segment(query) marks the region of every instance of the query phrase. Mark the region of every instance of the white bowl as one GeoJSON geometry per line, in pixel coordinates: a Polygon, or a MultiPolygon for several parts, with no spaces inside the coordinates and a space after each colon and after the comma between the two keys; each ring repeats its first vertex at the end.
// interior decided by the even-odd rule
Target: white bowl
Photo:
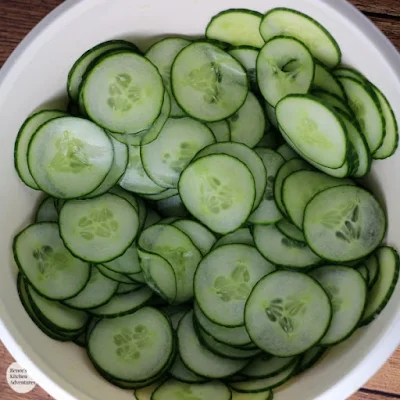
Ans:
{"type": "MultiPolygon", "coordinates": [[[[64,98],[67,73],[74,60],[83,52],[99,42],[114,38],[129,38],[143,47],[164,35],[202,35],[207,23],[213,15],[224,9],[245,7],[263,12],[275,6],[295,7],[320,21],[337,39],[343,51],[344,62],[356,67],[383,90],[394,107],[400,121],[400,85],[398,69],[400,58],[395,48],[362,14],[343,0],[95,0],[86,1],[71,0],[65,2],[48,16],[27,36],[0,71],[0,132],[1,138],[0,181],[2,186],[0,196],[0,264],[2,268],[0,283],[0,336],[13,356],[27,368],[33,378],[56,399],[103,400],[132,400],[132,391],[122,391],[105,382],[91,366],[83,350],[72,344],[62,344],[49,339],[35,327],[21,306],[16,289],[16,268],[12,260],[11,245],[13,236],[27,223],[32,215],[38,195],[21,183],[14,169],[13,158],[14,139],[25,117],[40,106],[44,107],[54,100],[64,98]]],[[[276,392],[276,400],[345,399],[366,382],[384,363],[400,342],[400,291],[398,287],[388,306],[375,322],[359,331],[349,340],[331,351],[319,365],[276,392]]],[[[378,193],[383,194],[389,217],[388,243],[400,249],[400,213],[398,206],[400,195],[400,182],[394,175],[400,168],[400,153],[388,160],[375,162],[371,178],[378,193]]]]}

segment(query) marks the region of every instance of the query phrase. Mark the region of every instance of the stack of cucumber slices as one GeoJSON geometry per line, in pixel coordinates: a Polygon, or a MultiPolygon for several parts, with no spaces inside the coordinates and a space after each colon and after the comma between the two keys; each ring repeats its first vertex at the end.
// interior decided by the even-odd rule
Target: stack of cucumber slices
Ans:
{"type": "Polygon", "coordinates": [[[373,159],[388,158],[397,149],[398,137],[396,118],[385,95],[360,72],[341,65],[341,52],[334,38],[318,22],[292,9],[276,8],[263,15],[249,10],[227,10],[211,18],[204,40],[170,37],[156,43],[144,53],[132,43],[120,39],[102,43],[84,53],[72,66],[68,78],[69,110],[42,110],[29,117],[21,127],[15,145],[15,167],[24,184],[47,194],[36,211],[35,222],[18,234],[13,243],[14,258],[19,268],[17,287],[22,304],[36,326],[55,341],[73,341],[84,348],[97,371],[114,386],[134,390],[137,400],[195,399],[200,400],[271,400],[273,390],[312,366],[332,346],[344,341],[358,328],[371,322],[386,306],[397,284],[400,260],[395,249],[382,244],[387,228],[387,217],[380,201],[357,180],[368,173],[373,159]]]}

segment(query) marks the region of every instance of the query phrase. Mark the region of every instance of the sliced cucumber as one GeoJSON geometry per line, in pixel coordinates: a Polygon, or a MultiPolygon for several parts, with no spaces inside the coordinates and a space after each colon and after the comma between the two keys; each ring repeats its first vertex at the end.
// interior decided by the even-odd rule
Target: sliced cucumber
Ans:
{"type": "Polygon", "coordinates": [[[308,350],[302,355],[298,366],[298,370],[297,373],[300,373],[310,368],[316,364],[316,362],[320,360],[321,358],[325,353],[327,349],[326,347],[315,346],[308,350]]]}
{"type": "Polygon", "coordinates": [[[213,122],[225,119],[234,114],[245,102],[248,92],[248,81],[246,72],[239,62],[231,56],[213,44],[199,41],[187,46],[179,54],[172,65],[172,87],[174,95],[178,103],[187,114],[195,118],[208,122],[213,122]]]}
{"type": "Polygon", "coordinates": [[[277,129],[279,129],[279,125],[277,120],[276,117],[275,108],[268,104],[269,103],[265,101],[265,110],[267,117],[268,121],[277,129]]]}
{"type": "Polygon", "coordinates": [[[277,229],[286,236],[291,239],[304,243],[306,242],[305,239],[303,232],[297,227],[289,221],[287,219],[283,219],[276,224],[277,229]]]}
{"type": "Polygon", "coordinates": [[[245,101],[241,108],[227,120],[229,124],[231,133],[231,141],[244,144],[250,147],[256,146],[262,138],[267,127],[267,120],[262,106],[256,96],[251,92],[249,92],[245,101]]]}
{"type": "Polygon", "coordinates": [[[264,45],[264,41],[260,33],[259,28],[263,14],[247,9],[230,9],[221,12],[212,18],[206,29],[206,37],[212,39],[219,40],[230,44],[234,46],[249,45],[247,46],[261,47],[264,45]]]}
{"type": "Polygon", "coordinates": [[[172,95],[171,80],[171,70],[173,62],[180,51],[192,42],[183,38],[173,37],[164,39],[152,45],[145,55],[158,69],[162,77],[165,87],[170,94],[172,103],[171,106],[171,117],[181,117],[186,116],[184,112],[178,105],[172,95]]]}
{"type": "Polygon", "coordinates": [[[297,93],[307,93],[311,86],[314,77],[315,65],[312,56],[307,48],[303,43],[293,37],[279,36],[268,41],[260,51],[257,61],[257,79],[262,95],[271,107],[276,107],[280,100],[290,94],[297,93]]]}
{"type": "Polygon", "coordinates": [[[343,88],[337,78],[326,68],[322,65],[316,62],[315,69],[315,73],[312,85],[313,90],[317,89],[318,90],[322,90],[339,97],[340,98],[345,101],[347,101],[345,92],[343,88]]]}
{"type": "Polygon", "coordinates": [[[341,52],[338,44],[329,32],[320,24],[309,16],[292,9],[284,8],[274,8],[265,14],[260,26],[260,32],[265,41],[282,34],[295,37],[304,43],[310,50],[313,56],[329,68],[333,68],[339,64],[341,60],[341,52]]]}
{"type": "Polygon", "coordinates": [[[147,214],[145,222],[143,228],[144,229],[157,223],[162,219],[160,215],[154,210],[150,208],[149,207],[147,214]]]}
{"type": "Polygon", "coordinates": [[[349,106],[347,102],[344,101],[344,100],[337,96],[324,90],[318,89],[319,90],[315,89],[310,93],[314,96],[318,98],[335,109],[335,111],[340,110],[346,113],[346,115],[352,119],[356,118],[353,112],[349,106]]]}
{"type": "Polygon", "coordinates": [[[44,222],[31,225],[25,229],[14,238],[13,247],[14,258],[20,270],[37,292],[48,298],[56,300],[61,300],[73,297],[81,291],[86,285],[90,277],[90,265],[74,257],[66,248],[60,237],[58,224],[50,222],[44,222]]]}
{"type": "Polygon", "coordinates": [[[101,264],[96,264],[96,266],[103,275],[109,279],[119,283],[132,283],[132,281],[129,277],[128,275],[122,274],[114,271],[101,264]]]}
{"type": "Polygon", "coordinates": [[[28,149],[31,139],[41,125],[55,118],[61,117],[66,115],[65,112],[57,110],[44,110],[36,113],[27,118],[21,127],[15,140],[14,155],[14,163],[16,171],[23,182],[29,187],[33,189],[39,189],[39,187],[32,175],[28,166],[27,157],[28,149]]]}
{"type": "Polygon", "coordinates": [[[194,373],[187,368],[183,363],[179,355],[180,354],[178,354],[173,365],[169,371],[169,373],[171,377],[181,382],[188,383],[204,383],[208,380],[194,373]]]}
{"type": "MultiPolygon", "coordinates": [[[[163,204],[159,201],[171,199],[180,195],[177,189],[173,188],[169,188],[160,193],[156,194],[151,194],[141,195],[144,199],[157,202],[156,204],[163,204]]],[[[160,207],[159,212],[161,208],[161,212],[162,211],[164,207],[160,207]]]]}
{"type": "Polygon", "coordinates": [[[369,272],[369,278],[368,287],[371,288],[373,287],[378,279],[380,271],[378,260],[375,254],[373,254],[365,261],[365,265],[369,272]]]}
{"type": "Polygon", "coordinates": [[[169,119],[161,131],[157,139],[148,145],[141,147],[141,157],[144,168],[149,177],[158,185],[167,188],[176,188],[181,173],[190,162],[198,151],[215,142],[215,137],[209,128],[205,125],[191,118],[181,118],[177,119],[169,119]]]}
{"type": "Polygon", "coordinates": [[[264,226],[258,225],[254,227],[253,232],[254,241],[257,248],[264,257],[272,263],[284,267],[296,269],[306,269],[314,266],[320,263],[321,259],[314,253],[306,243],[291,239],[285,235],[274,225],[264,226]]]}
{"type": "Polygon", "coordinates": [[[308,204],[305,210],[303,227],[306,239],[312,250],[323,258],[335,262],[343,262],[357,260],[368,255],[379,246],[385,234],[387,223],[385,213],[381,206],[371,193],[359,187],[346,185],[330,188],[316,195],[308,204]]]}
{"type": "Polygon", "coordinates": [[[304,274],[298,272],[282,271],[277,271],[263,278],[254,288],[246,304],[245,313],[245,324],[250,336],[255,344],[266,352],[275,356],[284,357],[299,355],[319,342],[330,326],[332,315],[331,303],[325,291],[315,280],[304,274]]]}
{"type": "Polygon", "coordinates": [[[45,197],[40,204],[36,212],[35,221],[36,222],[58,222],[58,212],[55,206],[54,200],[56,200],[54,198],[50,197],[45,197]]]}
{"type": "Polygon", "coordinates": [[[196,160],[188,166],[181,176],[178,187],[182,200],[189,212],[214,232],[225,234],[233,231],[240,227],[247,219],[252,210],[255,198],[255,182],[250,170],[240,160],[227,155],[220,154],[206,156],[196,160]]]}
{"type": "Polygon", "coordinates": [[[105,267],[115,272],[125,274],[133,274],[141,272],[138,254],[137,252],[137,248],[134,242],[121,256],[114,259],[108,262],[102,263],[105,267]]]}
{"type": "Polygon", "coordinates": [[[252,246],[237,244],[232,244],[219,247],[211,252],[202,260],[197,269],[194,281],[194,289],[198,305],[206,316],[214,323],[228,327],[237,327],[244,324],[243,313],[246,301],[253,287],[261,278],[275,270],[275,267],[263,258],[259,252],[252,246]]]}
{"type": "Polygon", "coordinates": [[[63,207],[59,215],[60,233],[67,248],[81,259],[96,263],[106,262],[114,259],[122,255],[131,245],[137,234],[139,227],[139,223],[138,214],[134,207],[125,199],[113,194],[107,193],[95,198],[86,200],[69,200],[63,207]]]}
{"type": "Polygon", "coordinates": [[[370,278],[369,277],[369,271],[365,265],[364,264],[360,264],[356,269],[358,272],[362,277],[366,284],[368,284],[370,278]]]}
{"type": "Polygon", "coordinates": [[[232,393],[232,400],[272,400],[273,398],[273,394],[272,390],[268,390],[262,391],[258,393],[243,393],[235,392],[235,391],[231,389],[232,393]]]}
{"type": "Polygon", "coordinates": [[[213,249],[215,249],[218,247],[228,244],[246,244],[252,246],[254,246],[254,241],[251,233],[249,228],[241,228],[233,232],[223,236],[214,244],[213,249]]]}
{"type": "Polygon", "coordinates": [[[141,55],[128,51],[123,50],[100,57],[85,77],[81,90],[84,106],[89,117],[99,125],[113,132],[125,134],[134,133],[150,128],[160,114],[164,99],[164,86],[160,75],[156,67],[149,61],[141,55]]]}
{"type": "Polygon", "coordinates": [[[291,160],[292,159],[297,158],[299,157],[297,153],[292,149],[294,148],[290,147],[287,143],[285,143],[278,147],[277,152],[287,161],[291,160]]]}
{"type": "Polygon", "coordinates": [[[298,360],[298,357],[276,357],[263,353],[254,358],[252,362],[244,368],[240,373],[247,377],[253,379],[267,378],[278,374],[287,369],[291,364],[297,364],[298,360]]]}
{"type": "Polygon", "coordinates": [[[257,58],[259,53],[259,49],[255,47],[245,45],[243,46],[236,47],[229,51],[229,54],[233,56],[237,61],[239,61],[246,70],[251,90],[255,93],[259,93],[259,89],[257,79],[257,73],[256,68],[257,58]]]}
{"type": "Polygon", "coordinates": [[[140,289],[144,285],[137,283],[119,283],[118,286],[118,290],[117,288],[116,294],[126,294],[140,289]]]}
{"type": "Polygon", "coordinates": [[[226,120],[222,120],[217,122],[207,123],[207,125],[211,130],[213,133],[215,137],[217,142],[226,142],[231,140],[231,131],[228,123],[226,120]]]}
{"type": "Polygon", "coordinates": [[[378,259],[379,269],[380,270],[378,279],[372,288],[370,292],[365,311],[362,320],[362,325],[366,325],[375,319],[382,311],[389,301],[395,289],[398,280],[400,267],[398,252],[392,248],[388,247],[382,247],[377,250],[376,255],[378,259]]]}
{"type": "Polygon", "coordinates": [[[336,344],[344,340],[350,336],[358,326],[360,320],[363,314],[367,298],[367,284],[361,275],[353,268],[341,266],[324,266],[311,271],[311,276],[319,282],[329,295],[332,305],[332,321],[328,330],[325,335],[321,340],[319,344],[324,346],[336,344]]]}
{"type": "Polygon", "coordinates": [[[28,152],[28,162],[30,171],[34,179],[42,190],[54,197],[63,198],[74,198],[86,195],[96,189],[106,177],[112,165],[114,154],[111,140],[101,128],[89,121],[74,117],[60,117],[51,120],[40,126],[30,142],[28,152]]]}
{"type": "Polygon", "coordinates": [[[365,76],[355,69],[353,68],[345,67],[341,66],[336,68],[333,71],[334,76],[335,76],[339,79],[343,77],[346,78],[351,78],[363,84],[364,84],[369,81],[365,78],[365,76]]]}
{"type": "Polygon", "coordinates": [[[279,169],[285,162],[284,158],[274,150],[261,148],[258,148],[254,150],[261,158],[267,172],[267,185],[264,192],[263,197],[258,207],[249,217],[248,222],[255,224],[269,224],[277,222],[283,218],[279,210],[275,201],[274,190],[274,183],[276,175],[279,169]]]}

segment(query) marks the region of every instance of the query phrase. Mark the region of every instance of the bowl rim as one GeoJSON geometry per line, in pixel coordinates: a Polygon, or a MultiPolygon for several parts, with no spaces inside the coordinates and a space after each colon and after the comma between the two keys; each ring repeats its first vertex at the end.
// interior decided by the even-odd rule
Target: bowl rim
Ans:
{"type": "MultiPolygon", "coordinates": [[[[63,376],[50,369],[42,359],[39,352],[35,351],[29,344],[28,340],[15,327],[11,314],[0,298],[0,338],[7,349],[15,359],[27,369],[30,375],[42,388],[56,399],[75,400],[94,400],[88,394],[83,392],[63,376]]],[[[343,377],[314,400],[334,400],[347,398],[355,392],[373,376],[384,364],[400,344],[400,338],[398,334],[400,327],[400,309],[393,317],[387,327],[376,340],[368,354],[356,365],[350,373],[343,377]]],[[[48,14],[27,34],[10,55],[0,70],[0,93],[12,70],[21,64],[24,53],[32,49],[37,42],[63,17],[75,9],[93,7],[105,0],[94,0],[89,4],[80,0],[66,0],[48,14]]],[[[352,22],[369,41],[373,43],[390,68],[393,74],[400,83],[400,72],[395,68],[400,62],[400,55],[393,43],[384,35],[372,21],[346,0],[319,0],[324,2],[325,6],[340,13],[342,17],[352,22]]]]}

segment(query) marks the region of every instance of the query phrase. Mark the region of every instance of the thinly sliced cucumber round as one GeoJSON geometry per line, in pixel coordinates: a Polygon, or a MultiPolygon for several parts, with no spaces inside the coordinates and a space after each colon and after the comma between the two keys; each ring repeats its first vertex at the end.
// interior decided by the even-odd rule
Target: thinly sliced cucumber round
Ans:
{"type": "Polygon", "coordinates": [[[290,161],[292,159],[297,158],[299,157],[297,153],[292,149],[294,148],[290,147],[287,143],[285,143],[278,147],[277,151],[286,161],[290,161]]]}
{"type": "Polygon", "coordinates": [[[119,283],[131,283],[132,281],[127,275],[116,272],[113,271],[101,264],[97,264],[96,266],[103,275],[109,279],[110,279],[119,283]]]}
{"type": "Polygon", "coordinates": [[[196,160],[188,166],[181,176],[178,187],[183,203],[191,214],[214,232],[225,234],[233,231],[240,227],[247,219],[252,210],[255,198],[255,184],[253,176],[245,164],[233,157],[223,154],[205,156],[196,160]]]}
{"type": "Polygon", "coordinates": [[[329,106],[328,107],[316,98],[308,95],[290,95],[279,102],[276,108],[277,118],[281,128],[282,133],[303,157],[325,167],[332,168],[340,168],[345,163],[348,153],[348,141],[345,127],[341,121],[329,106]],[[286,117],[291,114],[291,118],[286,117]]]}
{"type": "Polygon", "coordinates": [[[369,280],[369,271],[365,265],[366,264],[361,264],[356,268],[357,272],[361,275],[366,284],[368,284],[369,280]]]}
{"type": "Polygon", "coordinates": [[[58,222],[58,212],[55,206],[54,200],[56,200],[54,198],[50,197],[45,197],[40,204],[36,212],[35,221],[35,222],[39,223],[40,222],[58,222]]]}
{"type": "Polygon", "coordinates": [[[241,371],[241,374],[249,378],[254,379],[266,378],[274,376],[287,369],[291,364],[297,364],[298,360],[298,357],[276,357],[263,353],[254,358],[252,362],[241,371]]]}
{"type": "Polygon", "coordinates": [[[316,62],[315,69],[315,73],[312,85],[312,89],[323,90],[334,95],[339,97],[346,102],[346,95],[343,88],[337,78],[326,68],[322,65],[316,62]]]}
{"type": "Polygon", "coordinates": [[[377,250],[376,255],[378,259],[379,268],[380,270],[378,279],[372,288],[370,292],[365,311],[362,320],[362,325],[366,325],[375,319],[382,311],[389,301],[395,289],[399,276],[400,264],[398,255],[395,249],[388,247],[382,247],[377,250]]]}
{"type": "Polygon", "coordinates": [[[42,190],[55,197],[68,199],[83,196],[91,192],[101,184],[109,172],[113,162],[113,149],[111,140],[103,130],[90,121],[74,117],[59,117],[49,121],[40,127],[30,141],[28,152],[28,162],[30,171],[34,179],[42,190]]]}
{"type": "Polygon", "coordinates": [[[229,9],[219,13],[212,18],[206,29],[206,38],[219,40],[230,44],[234,46],[240,46],[245,45],[252,46],[259,48],[264,45],[264,41],[260,33],[259,28],[263,14],[247,9],[229,9]]]}
{"type": "Polygon", "coordinates": [[[262,106],[256,96],[251,92],[249,92],[245,101],[241,108],[227,120],[230,127],[231,137],[231,141],[244,144],[250,147],[255,147],[262,138],[267,126],[267,120],[262,106]]]}
{"type": "Polygon", "coordinates": [[[170,379],[157,388],[152,396],[152,400],[158,400],[185,399],[208,400],[213,399],[218,400],[231,400],[231,392],[227,386],[221,382],[215,381],[202,384],[190,384],[181,382],[176,380],[170,379]]]}
{"type": "Polygon", "coordinates": [[[145,281],[144,276],[142,272],[134,274],[132,274],[128,275],[129,279],[133,282],[138,283],[145,283],[145,281]]]}
{"type": "Polygon", "coordinates": [[[70,307],[80,309],[86,309],[98,307],[106,303],[116,294],[119,283],[106,277],[94,266],[92,266],[90,280],[83,290],[74,297],[63,302],[70,307]]]}
{"type": "Polygon", "coordinates": [[[274,150],[261,148],[258,148],[254,150],[261,158],[267,172],[267,185],[264,192],[263,197],[258,207],[249,217],[248,221],[253,224],[268,224],[275,223],[282,219],[282,215],[277,206],[274,194],[274,183],[276,175],[279,169],[285,162],[284,158],[274,150]]]}
{"type": "Polygon", "coordinates": [[[298,365],[298,369],[297,373],[300,373],[310,368],[316,364],[325,353],[327,349],[328,348],[324,347],[315,346],[305,352],[301,357],[300,361],[298,365]]]}
{"type": "Polygon", "coordinates": [[[296,241],[306,243],[305,238],[303,232],[293,224],[289,221],[287,219],[283,219],[276,224],[277,229],[286,236],[291,239],[296,240],[296,241]]]}
{"type": "Polygon", "coordinates": [[[313,56],[329,68],[333,68],[339,64],[341,60],[341,54],[340,47],[330,33],[320,24],[309,16],[292,9],[284,8],[274,8],[265,14],[260,26],[260,33],[266,42],[272,38],[283,34],[294,37],[302,41],[310,50],[313,56]]]}
{"type": "Polygon", "coordinates": [[[105,319],[98,322],[91,332],[88,341],[88,351],[91,358],[100,368],[115,379],[131,382],[145,381],[154,377],[163,369],[170,359],[174,346],[173,332],[168,320],[164,314],[153,308],[145,307],[132,315],[109,320],[105,319]]]}
{"type": "Polygon", "coordinates": [[[104,42],[97,45],[82,54],[72,67],[68,75],[67,91],[71,100],[77,103],[78,101],[79,93],[83,77],[85,73],[94,60],[103,54],[112,50],[124,49],[128,49],[135,52],[140,53],[139,49],[132,43],[122,40],[112,40],[110,41],[104,42]]]}
{"type": "Polygon", "coordinates": [[[148,208],[148,210],[145,222],[143,228],[144,229],[155,224],[159,222],[162,218],[156,211],[150,208],[148,208]]]}
{"type": "Polygon", "coordinates": [[[267,178],[267,174],[268,168],[266,171],[265,161],[260,154],[254,151],[247,146],[241,143],[234,143],[231,142],[227,143],[217,143],[209,146],[200,151],[196,156],[195,159],[214,154],[225,154],[236,158],[246,165],[253,176],[255,183],[255,190],[256,192],[253,210],[256,209],[262,200],[266,188],[267,178]]]}
{"type": "Polygon", "coordinates": [[[363,84],[369,81],[364,77],[364,75],[360,73],[360,72],[353,68],[345,67],[341,66],[336,68],[332,71],[333,75],[335,76],[339,79],[343,77],[346,78],[352,78],[358,81],[363,84]]]}
{"type": "Polygon", "coordinates": [[[303,221],[305,209],[310,200],[318,193],[328,188],[337,186],[354,184],[352,181],[335,178],[318,171],[301,170],[299,171],[295,171],[284,180],[281,191],[282,201],[289,217],[294,224],[301,230],[303,230],[303,221]]]}
{"type": "Polygon", "coordinates": [[[125,294],[130,293],[134,291],[138,290],[143,287],[143,285],[138,283],[119,283],[118,286],[118,290],[117,288],[116,294],[125,294]]]}
{"type": "Polygon", "coordinates": [[[123,198],[113,194],[108,193],[95,198],[86,200],[69,200],[63,207],[59,215],[60,233],[67,248],[81,259],[96,263],[106,262],[114,259],[122,255],[131,245],[137,234],[139,227],[138,213],[130,203],[123,198]]]}
{"type": "Polygon", "coordinates": [[[178,336],[179,352],[182,360],[186,367],[197,374],[212,379],[216,379],[230,376],[241,370],[248,362],[247,360],[234,360],[218,356],[211,352],[200,343],[195,331],[193,317],[193,311],[189,311],[181,320],[178,327],[178,336]]]}
{"type": "Polygon", "coordinates": [[[223,236],[214,244],[213,249],[215,249],[218,247],[228,244],[244,244],[252,246],[255,246],[253,238],[249,228],[241,228],[233,232],[223,236]]]}
{"type": "Polygon", "coordinates": [[[134,242],[121,256],[114,259],[108,262],[103,263],[104,266],[113,271],[118,273],[127,274],[133,274],[141,272],[140,264],[136,245],[134,242]]]}
{"type": "Polygon", "coordinates": [[[44,222],[31,225],[25,229],[14,238],[13,247],[14,258],[19,268],[32,286],[42,295],[48,298],[56,300],[61,300],[73,297],[81,291],[86,285],[90,277],[90,265],[72,256],[65,246],[60,237],[58,224],[50,222],[44,222]]]}
{"type": "Polygon", "coordinates": [[[146,206],[143,202],[139,197],[135,197],[132,193],[123,189],[123,188],[119,186],[115,186],[109,190],[109,193],[114,194],[118,196],[123,198],[129,202],[138,213],[139,217],[140,224],[141,228],[143,224],[147,214],[146,206]]]}
{"type": "Polygon", "coordinates": [[[330,188],[317,194],[308,204],[304,213],[303,229],[307,241],[312,250],[323,258],[335,262],[343,262],[357,260],[368,255],[380,245],[385,234],[387,222],[385,213],[382,207],[372,194],[359,187],[346,185],[330,188]]]}
{"type": "Polygon", "coordinates": [[[190,383],[203,383],[207,381],[207,379],[200,376],[194,373],[187,368],[183,363],[179,355],[180,354],[178,354],[173,365],[169,371],[169,373],[172,377],[181,382],[190,383]]]}
{"type": "Polygon", "coordinates": [[[205,124],[211,129],[215,137],[217,142],[224,142],[231,141],[231,133],[229,125],[227,121],[225,120],[221,120],[223,121],[219,121],[205,124]]]}
{"type": "Polygon", "coordinates": [[[89,310],[91,314],[104,318],[115,318],[134,313],[137,310],[144,306],[151,297],[153,293],[149,288],[144,287],[136,291],[125,294],[116,295],[107,303],[100,307],[95,308],[89,310]]]}
{"type": "Polygon", "coordinates": [[[134,133],[150,128],[160,114],[164,99],[164,86],[160,75],[156,67],[144,57],[130,51],[121,51],[105,55],[97,60],[96,65],[89,71],[84,80],[81,90],[84,106],[89,117],[99,125],[113,132],[125,134],[134,133]]]}
{"type": "Polygon", "coordinates": [[[251,343],[251,340],[244,326],[236,327],[231,328],[219,325],[210,320],[202,311],[196,302],[194,302],[194,313],[196,322],[201,326],[201,328],[219,342],[227,344],[231,346],[245,346],[251,343]]]}
{"type": "Polygon", "coordinates": [[[272,273],[261,280],[254,288],[246,304],[245,311],[245,324],[250,336],[255,344],[266,352],[275,356],[284,357],[299,355],[319,342],[328,330],[332,316],[332,310],[330,301],[325,291],[315,280],[304,274],[298,272],[282,271],[272,273]]]}
{"type": "Polygon", "coordinates": [[[171,96],[171,117],[182,117],[186,115],[176,102],[172,95],[171,80],[171,70],[173,62],[180,51],[192,42],[183,38],[173,37],[164,39],[152,45],[145,55],[158,69],[162,77],[165,87],[171,96]]]}
{"type": "Polygon", "coordinates": [[[363,314],[367,298],[367,285],[365,281],[355,269],[349,267],[339,266],[323,266],[312,271],[311,276],[319,282],[329,295],[332,305],[332,321],[328,330],[325,335],[321,340],[319,344],[324,346],[337,344],[350,336],[358,326],[360,320],[363,314]]]}
{"type": "Polygon", "coordinates": [[[166,189],[156,184],[147,174],[144,168],[141,156],[141,150],[140,146],[128,146],[129,154],[129,162],[126,170],[119,183],[120,186],[126,190],[140,194],[152,195],[153,194],[159,194],[165,191],[166,189]]]}
{"type": "Polygon", "coordinates": [[[394,154],[398,147],[399,139],[398,124],[395,115],[391,106],[389,102],[385,96],[378,88],[374,86],[374,90],[378,98],[382,111],[385,122],[385,131],[386,131],[383,142],[378,149],[374,152],[373,157],[375,159],[384,159],[389,157],[394,154]]]}
{"type": "Polygon", "coordinates": [[[55,118],[66,116],[65,112],[57,110],[44,110],[36,113],[27,118],[19,130],[18,135],[15,141],[14,154],[14,163],[16,171],[23,182],[29,187],[33,189],[39,189],[38,185],[32,176],[28,165],[27,156],[29,144],[32,138],[40,126],[49,121],[55,118]]]}
{"type": "Polygon", "coordinates": [[[365,261],[365,265],[369,272],[369,277],[368,288],[372,288],[375,284],[378,279],[380,273],[379,262],[378,264],[378,259],[375,254],[373,254],[365,261]]]}
{"type": "Polygon", "coordinates": [[[245,303],[253,287],[261,278],[275,270],[275,267],[263,258],[259,252],[252,246],[237,244],[232,244],[219,247],[203,258],[196,271],[194,282],[194,289],[198,305],[206,316],[214,323],[228,327],[236,327],[244,324],[244,314],[243,314],[245,303]]]}
{"type": "Polygon", "coordinates": [[[306,243],[291,239],[285,235],[274,225],[264,226],[258,225],[254,227],[253,234],[255,244],[257,248],[264,257],[272,263],[284,267],[296,269],[306,269],[314,266],[320,263],[321,259],[314,253],[306,243]]]}
{"type": "MultiPolygon", "coordinates": [[[[156,194],[143,194],[140,196],[144,198],[144,199],[157,202],[156,204],[162,204],[161,201],[164,200],[168,200],[176,197],[179,196],[179,192],[177,189],[173,188],[166,189],[166,191],[164,187],[164,191],[160,193],[156,194]]],[[[164,207],[159,207],[161,208],[157,211],[162,211],[164,207]]],[[[169,208],[170,204],[167,204],[169,205],[165,208],[169,208]]]]}
{"type": "MultiPolygon", "coordinates": [[[[190,300],[193,296],[193,284],[194,274],[202,257],[201,253],[188,236],[176,227],[162,224],[156,224],[143,231],[139,238],[138,244],[143,251],[154,253],[164,258],[172,267],[175,273],[177,288],[176,303],[182,303],[190,300]]],[[[143,270],[143,259],[141,259],[142,263],[143,270]]]]}
{"type": "Polygon", "coordinates": [[[248,92],[248,81],[246,72],[239,62],[231,56],[213,44],[199,41],[192,44],[183,49],[176,58],[172,67],[172,85],[173,93],[180,107],[190,116],[208,122],[213,122],[225,119],[234,114],[245,102],[248,92]]]}
{"type": "Polygon", "coordinates": [[[265,101],[264,107],[265,105],[265,110],[267,117],[268,121],[277,129],[279,129],[279,125],[277,119],[276,120],[276,115],[275,108],[268,104],[269,103],[265,101]]]}
{"type": "Polygon", "coordinates": [[[232,400],[272,400],[273,398],[273,394],[272,390],[268,390],[262,391],[258,393],[243,393],[235,392],[231,387],[232,395],[232,400]]]}
{"type": "Polygon", "coordinates": [[[251,90],[255,93],[259,93],[259,89],[257,79],[257,73],[256,69],[257,59],[259,53],[259,49],[255,47],[244,45],[246,46],[241,46],[233,48],[233,49],[227,52],[231,55],[238,61],[239,61],[246,70],[251,90]]]}
{"type": "Polygon", "coordinates": [[[378,98],[372,87],[367,84],[363,84],[352,78],[342,78],[339,79],[344,89],[349,102],[350,107],[355,114],[357,121],[361,128],[367,141],[371,153],[373,153],[382,145],[385,134],[385,121],[380,103],[378,98]]]}
{"type": "Polygon", "coordinates": [[[167,188],[176,188],[181,173],[191,161],[198,151],[215,142],[215,137],[209,128],[200,122],[190,118],[185,118],[173,119],[167,121],[157,139],[148,145],[141,147],[141,157],[144,169],[150,178],[158,185],[167,188]]]}
{"type": "Polygon", "coordinates": [[[318,89],[319,90],[315,89],[311,91],[312,95],[318,98],[335,109],[335,111],[340,110],[346,113],[346,115],[352,119],[356,118],[353,112],[349,106],[347,102],[344,101],[344,100],[337,96],[324,90],[318,89]]]}
{"type": "Polygon", "coordinates": [[[307,93],[313,81],[315,66],[312,56],[303,43],[292,37],[281,36],[269,40],[260,51],[257,61],[257,80],[262,94],[268,104],[274,107],[285,97],[290,94],[299,93],[307,93]]]}

